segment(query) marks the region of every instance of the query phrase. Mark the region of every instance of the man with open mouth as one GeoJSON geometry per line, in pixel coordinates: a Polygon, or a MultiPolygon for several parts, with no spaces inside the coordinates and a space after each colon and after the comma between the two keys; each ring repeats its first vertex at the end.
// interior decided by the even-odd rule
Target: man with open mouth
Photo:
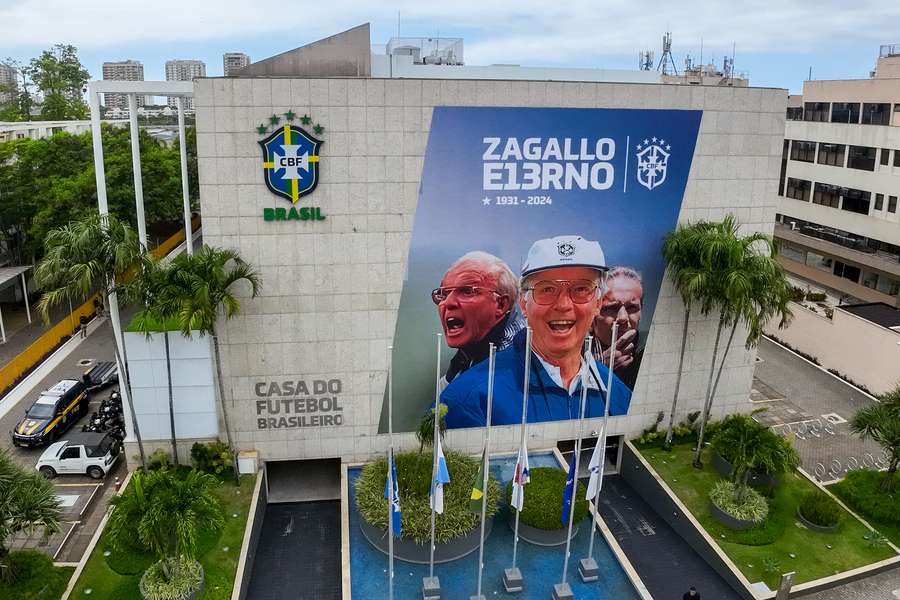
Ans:
{"type": "Polygon", "coordinates": [[[517,332],[524,327],[524,322],[516,309],[518,294],[517,278],[507,264],[499,258],[489,253],[477,251],[465,254],[448,269],[441,282],[441,286],[432,291],[432,299],[436,306],[447,345],[458,350],[451,360],[442,382],[442,388],[460,374],[487,357],[490,342],[501,350],[509,345],[517,332]]]}
{"type": "MultiPolygon", "coordinates": [[[[575,419],[579,417],[582,367],[585,359],[582,353],[585,338],[600,309],[600,292],[607,267],[603,252],[598,242],[586,240],[579,236],[568,235],[539,240],[532,245],[522,269],[519,304],[532,330],[532,356],[527,408],[527,422],[575,419]]],[[[513,424],[521,422],[527,333],[523,330],[516,335],[511,346],[497,353],[494,383],[493,424],[513,424]]],[[[447,425],[452,428],[484,426],[487,399],[488,363],[484,360],[456,378],[442,393],[442,401],[448,406],[447,425]]],[[[602,416],[608,396],[606,388],[607,367],[589,356],[587,385],[588,401],[585,410],[585,418],[602,416]]],[[[632,391],[614,374],[609,415],[626,415],[632,391]]]]}

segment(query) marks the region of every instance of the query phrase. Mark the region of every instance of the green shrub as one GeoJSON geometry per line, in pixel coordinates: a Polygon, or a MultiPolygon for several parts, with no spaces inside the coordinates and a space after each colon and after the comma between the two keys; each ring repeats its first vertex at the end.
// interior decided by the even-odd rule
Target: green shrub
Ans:
{"type": "Polygon", "coordinates": [[[199,562],[191,559],[181,558],[166,558],[152,565],[140,579],[140,587],[143,594],[150,600],[181,600],[199,587],[202,580],[202,568],[199,562]],[[167,577],[166,570],[169,572],[167,577]]]}
{"type": "Polygon", "coordinates": [[[736,519],[760,523],[768,517],[769,507],[764,497],[758,492],[748,486],[740,485],[724,480],[720,480],[715,485],[710,493],[710,500],[720,509],[736,519]]]}
{"type": "MultiPolygon", "coordinates": [[[[400,493],[402,528],[402,537],[421,543],[430,543],[430,509],[429,496],[432,474],[432,456],[413,451],[396,454],[397,474],[400,493]]],[[[444,513],[436,516],[435,539],[437,543],[443,543],[466,534],[480,524],[480,515],[469,511],[472,485],[479,469],[480,458],[475,458],[459,452],[445,449],[445,456],[451,481],[444,486],[444,513]]],[[[356,505],[362,517],[370,524],[387,530],[388,502],[384,495],[387,473],[387,458],[381,458],[366,465],[356,482],[356,505]]],[[[499,508],[500,494],[500,484],[490,477],[487,496],[487,516],[493,516],[499,508]]]]}
{"type": "Polygon", "coordinates": [[[203,472],[216,475],[221,475],[233,467],[233,461],[232,454],[228,445],[218,440],[204,444],[199,442],[194,443],[191,449],[191,457],[194,468],[203,472]]]}
{"type": "Polygon", "coordinates": [[[896,525],[900,525],[900,486],[892,493],[886,492],[881,487],[884,476],[883,472],[867,469],[849,471],[845,478],[830,489],[855,510],[863,516],[871,519],[896,525]]]}
{"type": "MultiPolygon", "coordinates": [[[[530,468],[530,481],[525,488],[525,498],[522,512],[520,516],[521,522],[538,529],[549,530],[559,529],[568,526],[561,521],[563,498],[567,476],[567,472],[557,468],[547,467],[530,468]]],[[[575,499],[574,508],[574,519],[577,523],[588,514],[588,503],[584,496],[584,487],[579,485],[574,492],[575,499]]],[[[510,503],[512,485],[510,481],[506,487],[506,502],[510,503]]]]}
{"type": "Polygon", "coordinates": [[[808,521],[816,525],[824,527],[830,527],[838,524],[842,511],[839,505],[827,494],[819,490],[815,490],[806,493],[801,500],[799,506],[799,510],[802,516],[808,521]]]}
{"type": "Polygon", "coordinates": [[[791,286],[790,291],[791,300],[798,302],[802,301],[805,297],[806,293],[803,289],[797,286],[791,286]]]}
{"type": "Polygon", "coordinates": [[[147,459],[147,469],[152,471],[167,468],[172,465],[170,455],[161,448],[154,451],[147,459]]]}
{"type": "Polygon", "coordinates": [[[826,294],[819,292],[820,293],[810,291],[805,294],[806,301],[817,302],[822,302],[826,300],[826,294]]]}
{"type": "Polygon", "coordinates": [[[14,583],[6,583],[0,577],[0,597],[4,600],[36,600],[60,598],[65,590],[73,569],[55,567],[51,558],[43,553],[33,550],[21,550],[12,552],[8,555],[7,560],[16,578],[14,583]]]}

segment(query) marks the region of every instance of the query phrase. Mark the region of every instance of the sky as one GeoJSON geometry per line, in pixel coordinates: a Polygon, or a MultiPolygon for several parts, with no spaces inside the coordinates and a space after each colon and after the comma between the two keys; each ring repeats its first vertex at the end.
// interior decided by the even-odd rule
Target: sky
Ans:
{"type": "Polygon", "coordinates": [[[222,53],[232,51],[246,52],[256,61],[370,21],[373,44],[384,43],[398,32],[409,37],[463,37],[465,62],[474,65],[499,63],[528,65],[637,69],[639,50],[654,50],[658,62],[665,30],[672,31],[675,62],[680,71],[688,54],[698,63],[701,53],[705,63],[713,60],[721,69],[722,57],[735,51],[735,72],[748,74],[752,86],[781,87],[799,93],[812,68],[812,79],[866,78],[877,58],[880,44],[900,43],[900,0],[696,0],[689,2],[646,0],[569,0],[559,3],[536,0],[495,1],[487,0],[396,0],[392,3],[363,0],[298,1],[294,0],[139,0],[0,0],[0,60],[8,57],[25,62],[56,43],[74,44],[92,77],[100,79],[102,61],[136,59],[144,63],[145,79],[164,79],[164,62],[176,58],[204,60],[210,76],[222,75],[222,53]]]}

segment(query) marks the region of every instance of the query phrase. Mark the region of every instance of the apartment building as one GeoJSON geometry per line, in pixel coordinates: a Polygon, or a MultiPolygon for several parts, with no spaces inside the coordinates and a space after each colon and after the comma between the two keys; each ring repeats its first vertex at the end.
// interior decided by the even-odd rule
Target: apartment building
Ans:
{"type": "Polygon", "coordinates": [[[780,246],[779,261],[794,275],[828,289],[849,301],[883,302],[900,306],[900,98],[900,44],[881,47],[876,68],[868,79],[805,81],[802,96],[789,97],[780,179],[777,221],[774,232],[780,246]]]}
{"type": "Polygon", "coordinates": [[[17,70],[12,66],[0,63],[0,104],[7,102],[15,95],[11,93],[17,84],[17,70]]]}
{"type": "MultiPolygon", "coordinates": [[[[115,62],[104,62],[102,66],[103,80],[132,81],[144,81],[144,68],[141,62],[134,60],[126,60],[115,62]]],[[[104,94],[104,106],[109,109],[128,110],[128,96],[124,94],[110,94],[104,94]]],[[[137,106],[142,107],[145,103],[145,96],[137,96],[137,106]]]]}
{"type": "Polygon", "coordinates": [[[236,52],[223,53],[223,72],[226,77],[234,75],[238,70],[250,64],[250,58],[247,54],[236,52]]]}
{"type": "MultiPolygon", "coordinates": [[[[206,77],[206,66],[204,62],[199,60],[185,60],[175,59],[166,61],[165,66],[166,81],[190,81],[200,77],[206,77]]],[[[184,98],[184,110],[193,110],[193,98],[184,98]]],[[[176,108],[176,101],[174,97],[167,97],[167,103],[170,108],[176,108]]]]}

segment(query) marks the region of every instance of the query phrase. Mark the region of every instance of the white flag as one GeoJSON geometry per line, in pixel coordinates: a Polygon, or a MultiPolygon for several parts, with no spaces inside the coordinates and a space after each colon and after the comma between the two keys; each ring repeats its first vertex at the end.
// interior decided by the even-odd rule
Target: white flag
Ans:
{"type": "Polygon", "coordinates": [[[512,483],[511,506],[521,513],[524,503],[524,487],[530,480],[530,475],[527,448],[523,440],[523,445],[519,450],[512,483]]]}
{"type": "Polygon", "coordinates": [[[430,500],[431,507],[437,514],[442,514],[444,510],[444,498],[443,485],[450,482],[449,474],[439,435],[436,440],[437,448],[437,468],[435,477],[432,483],[432,492],[430,500]]]}
{"type": "Polygon", "coordinates": [[[604,434],[605,423],[602,423],[597,442],[589,464],[590,476],[586,494],[586,499],[591,502],[602,488],[602,480],[605,461],[604,434]]]}

